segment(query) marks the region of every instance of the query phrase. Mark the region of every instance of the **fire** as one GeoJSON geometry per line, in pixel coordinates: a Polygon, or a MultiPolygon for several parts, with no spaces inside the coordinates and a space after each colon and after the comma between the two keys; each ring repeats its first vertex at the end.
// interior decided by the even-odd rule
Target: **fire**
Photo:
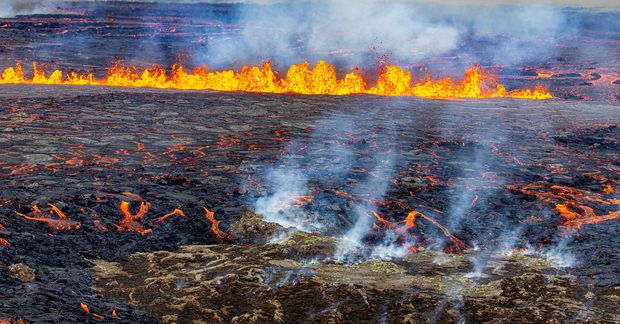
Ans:
{"type": "Polygon", "coordinates": [[[211,230],[214,235],[215,235],[219,242],[230,242],[235,240],[236,238],[235,237],[224,232],[219,229],[219,225],[222,221],[215,218],[215,213],[204,207],[203,208],[205,213],[205,217],[211,222],[211,230]]]}
{"type": "Polygon", "coordinates": [[[55,230],[66,230],[79,229],[81,228],[81,224],[68,218],[61,210],[51,203],[47,205],[51,208],[49,212],[42,211],[37,205],[32,206],[33,212],[32,210],[31,216],[16,212],[16,214],[22,217],[27,220],[34,221],[42,222],[46,224],[51,228],[55,230]],[[50,216],[55,216],[56,214],[57,218],[46,217],[46,212],[50,216]]]}
{"type": "Polygon", "coordinates": [[[366,80],[355,70],[339,79],[333,65],[319,60],[311,69],[309,62],[290,66],[284,79],[278,76],[278,72],[273,70],[270,61],[260,66],[245,66],[239,70],[209,71],[207,66],[196,68],[189,72],[183,66],[173,65],[169,71],[160,65],[141,70],[133,66],[126,67],[120,62],[109,68],[107,76],[102,79],[96,79],[93,74],[66,73],[60,70],[55,70],[48,76],[37,63],[33,63],[33,76],[28,80],[19,62],[13,67],[6,68],[0,77],[0,84],[47,84],[80,86],[84,85],[126,87],[142,87],[187,90],[207,90],[275,93],[290,93],[314,95],[339,95],[370,94],[382,96],[410,96],[432,98],[493,98],[546,99],[554,97],[542,86],[537,86],[533,89],[520,89],[509,91],[503,85],[499,84],[497,75],[478,66],[469,67],[460,81],[447,77],[434,81],[430,76],[414,82],[411,72],[394,65],[385,66],[379,73],[376,86],[369,88],[366,80]]]}

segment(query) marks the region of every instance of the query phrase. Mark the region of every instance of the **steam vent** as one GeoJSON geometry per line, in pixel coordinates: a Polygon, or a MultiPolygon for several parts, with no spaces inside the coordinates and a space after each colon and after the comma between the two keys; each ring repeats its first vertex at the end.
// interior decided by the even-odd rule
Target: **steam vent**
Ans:
{"type": "Polygon", "coordinates": [[[0,5],[0,324],[58,323],[620,323],[620,3],[611,0],[569,1],[318,0],[314,1],[109,0],[1,0],[0,5]]]}

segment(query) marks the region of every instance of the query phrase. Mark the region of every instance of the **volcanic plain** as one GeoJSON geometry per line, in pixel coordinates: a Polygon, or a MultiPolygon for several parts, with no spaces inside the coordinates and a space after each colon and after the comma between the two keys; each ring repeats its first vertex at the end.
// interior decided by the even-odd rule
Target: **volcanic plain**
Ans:
{"type": "MultiPolygon", "coordinates": [[[[497,100],[453,101],[363,96],[336,97],[168,91],[19,85],[1,87],[2,124],[0,234],[8,246],[1,246],[2,296],[0,308],[4,317],[32,321],[99,320],[81,309],[82,302],[96,315],[123,321],[183,318],[198,306],[209,321],[291,319],[289,314],[277,315],[277,298],[296,299],[297,306],[314,301],[320,291],[334,289],[350,301],[339,305],[340,297],[324,297],[325,310],[314,309],[312,317],[332,319],[377,316],[384,308],[391,312],[404,302],[426,310],[416,316],[427,316],[440,299],[448,306],[460,300],[449,291],[434,292],[426,301],[407,301],[417,291],[406,289],[408,282],[376,285],[377,278],[356,277],[350,282],[327,280],[352,266],[329,262],[330,239],[297,243],[311,252],[268,246],[258,261],[251,251],[261,244],[259,230],[248,236],[244,229],[218,238],[203,208],[213,212],[223,232],[252,209],[251,198],[261,194],[260,170],[279,162],[288,142],[309,140],[319,122],[332,116],[357,116],[359,128],[347,138],[323,138],[341,143],[378,160],[386,148],[372,146],[376,132],[365,131],[389,120],[391,136],[398,144],[396,171],[385,198],[377,203],[379,212],[391,222],[402,221],[410,210],[421,210],[446,226],[452,197],[465,191],[470,199],[462,228],[454,234],[468,246],[464,254],[443,254],[452,270],[441,270],[446,265],[422,250],[408,257],[407,265],[386,262],[388,270],[367,269],[370,273],[390,271],[442,281],[449,272],[472,285],[517,285],[523,294],[545,290],[549,281],[558,282],[578,307],[562,312],[545,309],[540,318],[550,314],[560,319],[601,319],[585,311],[600,309],[608,315],[619,285],[617,220],[599,221],[592,218],[615,214],[614,204],[604,202],[617,198],[619,128],[620,113],[617,106],[590,102],[497,100]],[[473,267],[464,265],[476,243],[487,248],[499,243],[495,234],[508,232],[512,227],[521,229],[513,248],[566,245],[579,262],[562,267],[537,254],[541,266],[512,264],[518,271],[499,271],[490,279],[466,279],[473,267]],[[236,263],[236,252],[251,259],[238,261],[260,269],[276,266],[293,269],[302,278],[271,285],[259,270],[251,281],[230,268],[226,280],[209,283],[245,289],[220,291],[219,305],[206,305],[204,301],[174,306],[175,291],[186,296],[187,285],[204,285],[195,272],[208,272],[215,259],[236,263]],[[262,294],[274,294],[274,304],[266,308],[263,298],[246,298],[254,279],[268,283],[254,287],[262,294]],[[130,216],[138,215],[142,204],[149,210],[124,227],[121,202],[128,202],[130,216]],[[554,205],[566,204],[585,224],[570,223],[554,205]],[[175,253],[182,244],[233,244],[229,247],[185,247],[175,253]],[[149,288],[162,292],[145,299],[135,299],[134,294],[144,294],[149,288]],[[100,269],[112,261],[122,270],[112,274],[100,269]],[[27,276],[11,265],[24,264],[35,275],[27,276]],[[297,263],[310,260],[310,254],[318,264],[306,269],[297,263]],[[376,293],[392,296],[375,305],[376,293]],[[48,204],[62,210],[64,220],[48,204]],[[131,254],[157,251],[152,256],[131,254]],[[593,209],[593,216],[577,205],[593,209]],[[163,217],[177,209],[184,212],[163,217]],[[166,283],[158,282],[164,271],[166,283]]],[[[436,310],[438,318],[520,318],[521,312],[477,313],[465,303],[436,310]]],[[[315,187],[315,196],[333,196],[333,209],[356,197],[340,194],[359,179],[351,177],[338,188],[315,187]]],[[[431,243],[437,228],[431,223],[419,220],[420,235],[431,243]]],[[[316,159],[316,165],[325,165],[321,152],[309,150],[298,154],[316,159]]],[[[498,301],[486,295],[480,302],[489,307],[498,301]]],[[[217,267],[208,276],[222,275],[222,269],[217,267]]],[[[358,178],[367,176],[361,165],[358,178]]]]}

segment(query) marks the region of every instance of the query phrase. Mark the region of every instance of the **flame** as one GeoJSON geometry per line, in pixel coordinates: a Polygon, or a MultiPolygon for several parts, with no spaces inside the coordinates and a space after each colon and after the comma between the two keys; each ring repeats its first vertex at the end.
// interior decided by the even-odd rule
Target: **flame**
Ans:
{"type": "Polygon", "coordinates": [[[40,210],[37,205],[32,205],[32,217],[18,212],[15,213],[27,220],[34,221],[42,222],[46,224],[51,228],[55,230],[64,230],[81,229],[81,223],[69,219],[61,210],[51,203],[47,205],[49,205],[51,209],[47,213],[51,216],[55,215],[59,218],[51,218],[45,216],[46,212],[40,210]]]}
{"type": "Polygon", "coordinates": [[[93,224],[101,233],[105,233],[109,232],[109,229],[104,226],[103,225],[100,220],[95,219],[94,221],[93,219],[93,224]]]}
{"type": "Polygon", "coordinates": [[[433,81],[430,76],[414,82],[410,71],[406,71],[397,66],[391,65],[383,67],[379,73],[376,86],[369,88],[366,80],[355,70],[338,79],[334,66],[324,61],[319,61],[311,68],[309,62],[290,66],[285,78],[280,78],[277,72],[272,69],[270,61],[260,66],[245,66],[239,70],[210,71],[206,65],[187,72],[183,66],[173,65],[169,72],[159,64],[142,70],[133,66],[125,67],[121,61],[108,68],[108,75],[103,79],[96,79],[93,74],[79,74],[75,72],[66,73],[60,70],[55,70],[48,76],[37,63],[33,63],[33,78],[26,79],[22,66],[18,63],[13,67],[6,68],[0,77],[0,84],[47,84],[81,86],[86,85],[96,86],[141,87],[187,90],[208,90],[276,93],[290,93],[320,95],[337,95],[370,94],[384,96],[411,96],[431,98],[494,98],[501,97],[525,99],[546,99],[554,97],[542,86],[537,86],[533,89],[520,89],[509,91],[502,85],[498,83],[498,77],[489,71],[485,71],[479,66],[472,66],[467,69],[461,81],[448,77],[433,81]]]}
{"type": "Polygon", "coordinates": [[[236,238],[235,237],[224,232],[219,229],[219,225],[222,221],[215,218],[215,213],[211,211],[205,207],[203,207],[205,213],[205,217],[211,222],[211,230],[214,235],[215,235],[219,242],[230,242],[235,240],[236,238]]]}

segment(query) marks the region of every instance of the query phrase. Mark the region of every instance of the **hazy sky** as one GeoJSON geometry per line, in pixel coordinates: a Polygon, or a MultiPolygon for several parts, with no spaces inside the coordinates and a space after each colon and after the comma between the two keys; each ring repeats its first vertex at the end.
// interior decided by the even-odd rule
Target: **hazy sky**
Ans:
{"type": "MultiPolygon", "coordinates": [[[[464,5],[471,4],[484,5],[505,4],[526,5],[545,4],[565,6],[592,7],[613,7],[620,8],[620,0],[540,0],[536,1],[520,0],[399,0],[399,2],[423,3],[457,4],[464,5]]],[[[307,0],[220,0],[125,0],[128,1],[156,2],[199,2],[235,3],[246,2],[250,3],[299,2],[306,2],[307,0]]],[[[63,0],[0,0],[0,3],[23,4],[30,3],[53,2],[63,2],[63,0]]],[[[377,0],[377,2],[395,2],[397,1],[377,0]]],[[[94,0],[65,0],[68,1],[96,1],[94,0]]],[[[318,0],[309,0],[313,2],[318,0]]],[[[350,1],[355,2],[355,0],[350,1]]]]}
{"type": "MultiPolygon", "coordinates": [[[[539,0],[535,1],[527,0],[398,0],[398,2],[423,3],[456,4],[465,5],[471,4],[482,5],[509,4],[518,5],[537,5],[544,4],[564,6],[587,7],[609,7],[620,8],[620,0],[539,0]]],[[[308,0],[227,0],[127,0],[132,1],[169,2],[191,2],[224,3],[268,3],[299,2],[307,2],[308,0]]],[[[39,2],[42,0],[18,0],[14,2],[39,2]]],[[[377,0],[377,2],[397,2],[392,0],[377,0]]],[[[93,0],[68,0],[71,1],[95,1],[93,0]]],[[[320,0],[309,0],[312,1],[322,1],[320,0]]],[[[8,1],[6,0],[0,0],[1,1],[8,1]]],[[[355,2],[355,0],[350,1],[355,2]]]]}

